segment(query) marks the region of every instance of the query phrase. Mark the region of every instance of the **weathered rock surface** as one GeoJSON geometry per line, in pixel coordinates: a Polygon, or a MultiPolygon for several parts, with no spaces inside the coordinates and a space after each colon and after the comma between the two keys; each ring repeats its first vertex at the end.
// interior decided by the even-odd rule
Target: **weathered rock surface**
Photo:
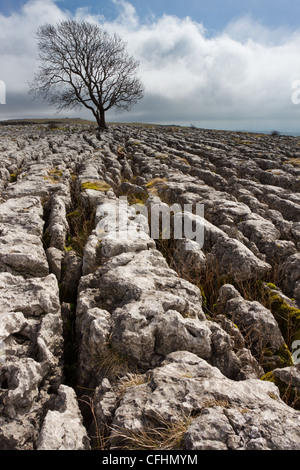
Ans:
{"type": "Polygon", "coordinates": [[[53,409],[48,410],[47,414],[44,420],[40,435],[38,441],[37,450],[89,450],[90,448],[88,436],[82,424],[82,417],[78,405],[76,396],[73,389],[64,385],[60,385],[57,397],[56,397],[53,405],[53,409]]]}
{"type": "Polygon", "coordinates": [[[248,338],[248,342],[251,350],[255,356],[264,355],[264,351],[268,350],[274,353],[284,346],[285,342],[278,325],[272,313],[257,301],[246,301],[232,285],[223,285],[219,292],[219,306],[223,308],[227,313],[229,317],[238,327],[240,331],[242,331],[244,336],[248,338]]]}
{"type": "Polygon", "coordinates": [[[124,435],[128,434],[128,440],[132,439],[134,434],[150,431],[153,422],[163,422],[171,425],[177,422],[183,422],[185,417],[194,416],[194,420],[187,424],[182,436],[186,450],[299,450],[300,446],[300,415],[282,402],[279,397],[278,390],[273,384],[253,379],[235,382],[225,378],[219,370],[194,354],[179,351],[169,355],[160,367],[152,370],[147,384],[129,387],[125,393],[113,419],[114,432],[111,437],[112,446],[124,445],[124,435]]]}
{"type": "Polygon", "coordinates": [[[127,126],[119,125],[101,133],[91,128],[77,126],[50,131],[46,126],[0,126],[0,449],[83,450],[94,448],[144,448],[138,437],[151,432],[157,448],[236,450],[300,450],[300,412],[296,394],[287,398],[286,388],[299,391],[299,366],[293,364],[291,352],[300,339],[300,186],[299,143],[298,138],[182,128],[127,126]],[[181,426],[180,439],[163,441],[161,429],[177,436],[178,422],[181,426]]]}

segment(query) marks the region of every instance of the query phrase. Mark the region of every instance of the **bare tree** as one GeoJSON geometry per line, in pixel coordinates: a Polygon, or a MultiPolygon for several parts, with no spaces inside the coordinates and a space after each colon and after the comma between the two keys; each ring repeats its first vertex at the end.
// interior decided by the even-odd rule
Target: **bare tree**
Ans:
{"type": "Polygon", "coordinates": [[[30,86],[30,92],[36,98],[40,98],[61,110],[84,106],[92,112],[100,128],[106,128],[105,112],[114,107],[119,110],[129,111],[143,96],[143,86],[136,74],[139,64],[126,51],[126,45],[122,39],[115,34],[111,35],[96,24],[81,21],[67,20],[59,23],[55,26],[47,24],[38,28],[36,34],[41,65],[30,86]]]}

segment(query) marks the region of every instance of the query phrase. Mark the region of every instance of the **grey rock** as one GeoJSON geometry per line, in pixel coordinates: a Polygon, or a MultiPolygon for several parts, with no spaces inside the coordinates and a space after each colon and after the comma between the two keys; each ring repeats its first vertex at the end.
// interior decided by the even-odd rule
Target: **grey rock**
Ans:
{"type": "Polygon", "coordinates": [[[3,414],[8,418],[12,419],[16,417],[18,413],[28,411],[37,399],[39,394],[39,389],[44,376],[43,366],[30,358],[22,358],[16,363],[8,361],[2,368],[1,373],[3,383],[4,378],[8,385],[7,390],[1,393],[1,403],[3,406],[3,414]]]}
{"type": "Polygon", "coordinates": [[[42,277],[49,274],[49,268],[46,256],[40,238],[14,229],[16,228],[10,229],[6,226],[2,229],[0,237],[0,270],[3,272],[8,272],[16,275],[20,274],[26,277],[42,277]]]}
{"type": "Polygon", "coordinates": [[[252,352],[257,355],[263,354],[264,350],[269,347],[274,353],[285,344],[282,334],[276,321],[271,312],[258,302],[244,300],[237,290],[232,285],[225,285],[220,288],[218,302],[219,308],[224,310],[234,323],[236,323],[247,339],[248,344],[252,352]]]}
{"type": "Polygon", "coordinates": [[[66,302],[75,303],[77,296],[77,290],[80,278],[82,274],[82,259],[76,252],[72,251],[65,252],[61,262],[62,270],[60,288],[61,298],[66,302]]]}
{"type": "Polygon", "coordinates": [[[266,241],[274,241],[278,239],[280,235],[279,231],[271,221],[265,219],[257,214],[252,214],[252,213],[246,217],[244,221],[238,224],[238,227],[250,241],[252,241],[256,244],[266,241]]]}
{"type": "Polygon", "coordinates": [[[236,435],[235,431],[228,418],[224,409],[216,404],[216,406],[212,408],[207,408],[203,409],[200,416],[193,420],[192,424],[188,428],[184,437],[185,447],[190,450],[209,450],[222,451],[230,449],[232,450],[236,450],[240,448],[243,440],[236,435]]]}
{"type": "Polygon", "coordinates": [[[114,258],[93,274],[81,279],[79,287],[79,300],[84,304],[106,310],[111,313],[111,344],[113,348],[145,368],[152,367],[160,362],[169,353],[176,350],[188,350],[195,353],[216,365],[227,375],[233,377],[240,373],[241,363],[233,351],[233,342],[231,338],[220,326],[213,322],[207,321],[201,307],[202,298],[200,290],[188,282],[181,279],[169,268],[160,253],[154,250],[149,250],[145,252],[133,253],[125,253],[114,258]]]}
{"type": "Polygon", "coordinates": [[[80,299],[76,311],[76,324],[79,346],[78,360],[79,364],[78,382],[83,386],[96,386],[99,382],[99,377],[101,377],[101,363],[108,354],[109,341],[112,327],[112,322],[110,314],[106,311],[93,306],[93,302],[89,303],[86,297],[80,299]]]}
{"type": "Polygon", "coordinates": [[[49,219],[45,233],[50,240],[50,246],[63,251],[66,244],[67,232],[68,234],[69,226],[66,216],[66,202],[65,198],[55,194],[50,201],[50,210],[49,219]]]}
{"type": "Polygon", "coordinates": [[[55,314],[59,313],[60,305],[59,301],[57,280],[53,274],[49,275],[42,279],[38,278],[25,279],[20,276],[14,276],[9,273],[0,273],[0,305],[1,311],[10,311],[15,312],[19,311],[23,313],[25,317],[31,318],[34,317],[40,317],[45,314],[55,314]]]}
{"type": "Polygon", "coordinates": [[[206,266],[206,257],[204,253],[201,249],[199,244],[195,241],[183,239],[179,239],[174,241],[175,245],[175,250],[172,259],[171,265],[176,271],[191,277],[195,276],[200,275],[205,272],[206,266]]]}
{"type": "Polygon", "coordinates": [[[50,273],[53,273],[56,277],[58,281],[59,283],[61,279],[62,260],[63,258],[63,252],[55,247],[51,247],[46,250],[47,261],[48,259],[50,273]]]}
{"type": "Polygon", "coordinates": [[[95,229],[89,238],[85,247],[83,259],[83,274],[89,274],[106,261],[111,258],[125,252],[137,252],[151,248],[155,248],[155,242],[149,236],[148,222],[143,214],[139,214],[133,207],[128,206],[127,201],[112,200],[106,199],[103,203],[98,206],[95,219],[95,229]]]}
{"type": "Polygon", "coordinates": [[[270,264],[257,258],[247,247],[237,240],[227,238],[223,238],[216,243],[211,251],[207,256],[208,262],[216,266],[220,273],[225,273],[231,275],[235,281],[243,281],[251,279],[262,279],[272,268],[270,264]]]}
{"type": "Polygon", "coordinates": [[[300,367],[298,363],[297,365],[290,367],[275,369],[272,374],[282,382],[286,384],[287,388],[290,387],[296,388],[299,393],[300,391],[300,367]]]}
{"type": "Polygon", "coordinates": [[[0,218],[1,222],[0,241],[0,270],[15,274],[21,274],[27,277],[33,276],[38,277],[46,276],[49,272],[49,269],[41,238],[43,231],[44,222],[42,218],[43,211],[40,199],[32,197],[20,197],[22,198],[9,200],[0,205],[0,218]]]}
{"type": "Polygon", "coordinates": [[[283,283],[284,292],[292,298],[296,298],[300,301],[299,291],[300,291],[299,284],[300,286],[300,253],[297,253],[289,257],[288,257],[282,267],[283,283]]]}
{"type": "Polygon", "coordinates": [[[37,443],[37,450],[45,450],[49,451],[62,450],[90,450],[89,439],[86,430],[83,425],[81,413],[78,406],[77,398],[73,389],[64,385],[59,386],[57,398],[53,405],[53,409],[48,411],[44,420],[40,434],[37,443]]]}
{"type": "Polygon", "coordinates": [[[208,297],[209,276],[219,282],[224,275],[238,285],[265,278],[273,272],[283,279],[275,293],[296,309],[300,301],[299,240],[300,195],[299,145],[295,137],[259,135],[177,127],[112,125],[104,132],[74,123],[50,131],[49,126],[1,126],[0,219],[0,449],[90,449],[87,434],[101,439],[100,433],[110,434],[110,448],[124,446],[124,434],[151,432],[154,437],[158,429],[180,423],[185,426],[180,445],[187,449],[247,450],[266,449],[299,449],[299,412],[281,401],[279,391],[273,383],[259,380],[265,373],[262,366],[272,367],[275,379],[299,389],[298,366],[279,369],[278,347],[285,346],[281,332],[270,311],[257,302],[246,301],[230,284],[221,288],[216,317],[205,317],[214,300],[209,298],[204,310],[200,286],[208,297]],[[64,249],[73,233],[72,214],[79,208],[82,218],[95,216],[94,227],[75,227],[79,232],[84,228],[88,238],[81,255],[64,249]],[[164,240],[167,231],[160,227],[156,234],[151,233],[154,203],[171,212],[175,204],[188,209],[170,214],[171,237],[184,221],[182,233],[170,242],[164,240]],[[78,399],[72,389],[64,385],[64,361],[68,367],[70,341],[76,340],[78,348],[77,373],[78,399]],[[83,427],[78,398],[89,403],[93,416],[87,430],[83,427]],[[107,182],[109,190],[101,191],[85,188],[83,182],[107,182]],[[128,200],[128,206],[120,205],[119,194],[128,200]],[[165,245],[165,258],[156,248],[165,245]],[[272,358],[264,356],[264,348],[274,354],[272,358]],[[196,212],[200,204],[204,205],[204,213],[196,212]],[[141,199],[145,204],[130,204],[141,199]]]}
{"type": "Polygon", "coordinates": [[[36,197],[21,197],[17,199],[10,199],[0,204],[0,219],[1,225],[8,225],[10,229],[12,229],[17,226],[22,232],[26,232],[39,237],[43,234],[44,221],[43,220],[43,210],[40,198],[36,197]]]}
{"type": "Polygon", "coordinates": [[[179,421],[183,423],[188,416],[193,416],[190,425],[187,420],[186,430],[183,435],[186,450],[213,450],[296,449],[300,449],[299,414],[283,403],[279,397],[278,390],[274,384],[254,379],[235,382],[224,377],[219,370],[193,354],[182,351],[169,354],[161,367],[152,370],[150,382],[142,386],[132,387],[127,390],[115,414],[112,427],[111,445],[117,448],[127,432],[129,442],[133,435],[142,432],[149,432],[151,420],[171,425],[179,421]],[[120,435],[119,429],[122,429],[122,439],[120,435]]]}

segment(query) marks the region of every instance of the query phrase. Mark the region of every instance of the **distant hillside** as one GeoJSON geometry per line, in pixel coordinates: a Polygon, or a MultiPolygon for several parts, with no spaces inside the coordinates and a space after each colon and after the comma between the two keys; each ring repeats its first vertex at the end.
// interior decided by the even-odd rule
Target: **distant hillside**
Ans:
{"type": "Polygon", "coordinates": [[[58,124],[67,124],[90,125],[96,125],[96,122],[94,121],[85,120],[80,118],[63,118],[53,119],[46,118],[42,119],[15,119],[0,121],[0,125],[26,125],[47,124],[54,123],[54,122],[58,124]]]}

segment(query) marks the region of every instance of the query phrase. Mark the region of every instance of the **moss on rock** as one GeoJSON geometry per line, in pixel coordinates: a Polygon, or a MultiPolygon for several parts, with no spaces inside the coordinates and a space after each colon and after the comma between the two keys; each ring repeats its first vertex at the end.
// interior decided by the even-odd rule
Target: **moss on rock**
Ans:
{"type": "Polygon", "coordinates": [[[283,401],[290,406],[300,411],[300,398],[298,390],[290,384],[285,383],[276,376],[276,372],[270,371],[265,374],[261,379],[261,380],[270,382],[274,383],[277,387],[279,391],[280,396],[283,401]]]}
{"type": "Polygon", "coordinates": [[[297,340],[300,340],[300,310],[290,305],[279,295],[273,292],[270,295],[270,308],[279,326],[283,336],[289,348],[290,348],[292,343],[297,340]]]}
{"type": "Polygon", "coordinates": [[[110,190],[111,188],[111,186],[107,183],[104,181],[88,181],[86,182],[81,184],[81,186],[82,190],[86,190],[88,189],[92,190],[105,192],[110,190]]]}

